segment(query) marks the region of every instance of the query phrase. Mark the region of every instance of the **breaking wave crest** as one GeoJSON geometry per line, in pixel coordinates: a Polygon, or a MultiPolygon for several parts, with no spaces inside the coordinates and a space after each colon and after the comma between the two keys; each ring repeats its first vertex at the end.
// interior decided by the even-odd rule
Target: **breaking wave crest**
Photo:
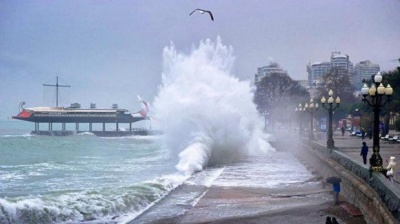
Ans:
{"type": "Polygon", "coordinates": [[[270,150],[274,150],[268,142],[268,136],[262,132],[258,122],[258,117],[256,108],[252,101],[251,87],[247,81],[240,81],[231,74],[235,58],[232,47],[223,45],[219,36],[215,42],[208,39],[200,42],[198,48],[194,47],[189,54],[179,53],[172,44],[165,48],[163,53],[164,65],[162,77],[162,84],[159,89],[158,95],[154,102],[154,110],[158,123],[163,131],[166,145],[179,156],[179,162],[176,167],[188,175],[201,170],[206,166],[222,164],[233,160],[244,155],[263,153],[270,150]]]}
{"type": "Polygon", "coordinates": [[[90,223],[107,223],[124,220],[125,214],[130,214],[129,220],[140,214],[182,183],[187,177],[179,175],[172,175],[158,178],[152,181],[143,182],[130,187],[122,188],[95,190],[90,190],[75,192],[67,192],[67,191],[38,196],[24,196],[13,198],[0,198],[0,223],[75,223],[79,222],[90,223]]]}

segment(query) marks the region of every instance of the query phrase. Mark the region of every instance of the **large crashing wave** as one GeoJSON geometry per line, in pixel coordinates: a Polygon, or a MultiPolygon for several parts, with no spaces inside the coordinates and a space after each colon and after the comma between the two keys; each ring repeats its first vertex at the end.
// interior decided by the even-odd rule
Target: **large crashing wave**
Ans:
{"type": "Polygon", "coordinates": [[[188,55],[177,51],[173,45],[165,48],[163,53],[164,63],[161,86],[154,102],[154,109],[160,128],[164,131],[166,143],[169,148],[178,154],[180,159],[177,165],[177,169],[188,174],[201,170],[208,165],[216,165],[229,162],[243,155],[266,152],[273,149],[267,141],[267,136],[263,134],[259,125],[256,108],[252,101],[252,93],[248,82],[240,81],[231,74],[234,61],[233,49],[222,44],[219,36],[214,43],[209,39],[200,42],[198,48],[194,47],[188,55]]]}

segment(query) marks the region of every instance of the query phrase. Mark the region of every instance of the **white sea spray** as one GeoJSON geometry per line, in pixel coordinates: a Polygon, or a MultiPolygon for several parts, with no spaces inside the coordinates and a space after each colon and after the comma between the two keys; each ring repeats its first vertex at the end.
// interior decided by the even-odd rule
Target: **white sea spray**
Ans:
{"type": "Polygon", "coordinates": [[[245,81],[241,81],[232,74],[233,65],[235,60],[232,47],[223,45],[219,36],[214,43],[209,39],[200,42],[198,48],[194,47],[188,55],[177,51],[173,44],[165,48],[163,53],[164,65],[161,85],[153,106],[156,119],[164,133],[165,144],[174,154],[178,155],[180,160],[176,167],[180,171],[190,174],[202,170],[205,166],[222,164],[244,155],[263,153],[273,149],[267,141],[269,137],[261,131],[255,106],[252,101],[253,97],[249,83],[245,81]]]}

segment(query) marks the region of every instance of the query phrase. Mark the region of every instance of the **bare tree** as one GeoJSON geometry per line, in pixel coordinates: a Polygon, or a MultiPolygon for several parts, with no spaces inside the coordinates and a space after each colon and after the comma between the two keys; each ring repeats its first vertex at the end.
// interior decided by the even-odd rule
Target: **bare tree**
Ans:
{"type": "Polygon", "coordinates": [[[254,102],[257,106],[258,111],[261,113],[267,111],[273,119],[278,118],[284,121],[292,115],[287,113],[289,108],[294,111],[295,105],[308,99],[309,99],[309,94],[307,90],[303,87],[296,81],[290,78],[288,75],[280,73],[272,73],[271,75],[265,77],[257,84],[257,88],[254,97],[254,102]],[[286,116],[281,116],[282,114],[286,114],[286,116]]]}
{"type": "Polygon", "coordinates": [[[322,85],[317,88],[316,99],[320,100],[323,96],[328,97],[328,91],[331,90],[334,92],[334,98],[340,97],[341,101],[340,107],[336,109],[333,118],[335,123],[339,119],[345,118],[350,112],[354,104],[360,103],[360,99],[359,99],[354,95],[355,89],[351,82],[351,75],[346,69],[338,67],[332,67],[322,78],[323,82],[322,85]]]}
{"type": "Polygon", "coordinates": [[[351,82],[351,75],[346,69],[337,67],[333,67],[322,77],[323,81],[323,85],[318,88],[317,94],[319,99],[323,96],[327,97],[329,89],[332,89],[335,95],[335,96],[339,96],[342,101],[348,103],[358,103],[358,99],[354,95],[355,88],[351,82]]]}

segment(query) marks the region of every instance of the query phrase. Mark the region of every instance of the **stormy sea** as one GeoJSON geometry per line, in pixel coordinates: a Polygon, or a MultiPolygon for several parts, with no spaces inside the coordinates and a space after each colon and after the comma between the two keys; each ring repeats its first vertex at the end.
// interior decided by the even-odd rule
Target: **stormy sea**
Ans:
{"type": "MultiPolygon", "coordinates": [[[[215,41],[207,40],[202,41],[188,52],[181,52],[172,44],[164,48],[162,82],[158,90],[158,94],[151,103],[151,119],[146,121],[145,126],[151,124],[152,128],[162,130],[163,135],[153,136],[100,137],[86,133],[69,136],[38,136],[29,134],[35,124],[10,120],[0,122],[0,223],[123,223],[134,222],[150,211],[166,198],[177,191],[182,184],[206,187],[214,185],[225,186],[242,186],[278,188],[303,182],[313,176],[292,156],[284,152],[278,152],[269,144],[274,135],[263,133],[264,123],[257,113],[256,108],[252,101],[252,90],[248,81],[241,81],[233,75],[235,58],[232,47],[224,45],[219,37],[215,41]],[[232,173],[229,179],[218,178],[222,171],[232,173]],[[260,169],[266,181],[259,181],[260,169]],[[246,176],[240,175],[242,170],[250,170],[246,176]],[[264,158],[256,164],[257,158],[264,158]],[[268,165],[268,172],[263,171],[268,165]]],[[[186,203],[186,208],[195,205],[202,195],[187,193],[168,198],[171,205],[186,203]]]]}

